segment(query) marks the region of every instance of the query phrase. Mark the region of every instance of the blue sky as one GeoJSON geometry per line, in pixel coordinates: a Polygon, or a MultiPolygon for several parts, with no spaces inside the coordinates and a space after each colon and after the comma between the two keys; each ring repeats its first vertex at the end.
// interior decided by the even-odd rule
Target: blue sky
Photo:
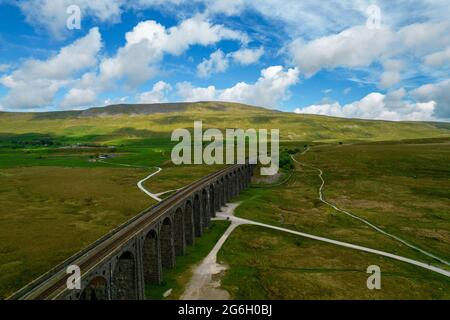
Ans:
{"type": "Polygon", "coordinates": [[[39,111],[81,109],[115,103],[146,103],[213,100],[239,102],[287,111],[359,118],[397,120],[450,120],[450,6],[446,0],[355,1],[237,0],[96,0],[46,0],[24,1],[0,0],[0,111],[39,111]],[[81,28],[69,29],[66,23],[76,21],[77,15],[67,11],[73,4],[79,9],[81,28]]]}

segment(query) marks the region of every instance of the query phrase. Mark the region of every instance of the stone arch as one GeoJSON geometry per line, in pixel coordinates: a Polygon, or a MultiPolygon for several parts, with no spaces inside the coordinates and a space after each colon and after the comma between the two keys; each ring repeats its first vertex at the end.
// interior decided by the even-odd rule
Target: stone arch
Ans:
{"type": "Polygon", "coordinates": [[[241,191],[240,184],[240,169],[239,167],[236,171],[236,191],[237,195],[239,195],[241,191]]]}
{"type": "Polygon", "coordinates": [[[82,300],[108,300],[108,285],[107,281],[104,277],[100,276],[96,276],[98,277],[93,278],[84,289],[81,294],[79,299],[82,300]]]}
{"type": "Polygon", "coordinates": [[[182,208],[178,208],[175,213],[174,218],[174,237],[175,251],[176,255],[181,256],[185,254],[185,237],[184,216],[182,208]]]}
{"type": "Polygon", "coordinates": [[[240,170],[240,176],[239,178],[240,182],[240,186],[241,192],[245,187],[245,170],[243,166],[240,170]]]}
{"type": "Polygon", "coordinates": [[[201,202],[199,194],[194,195],[194,204],[193,208],[194,224],[195,236],[197,237],[201,237],[203,232],[203,222],[202,213],[201,202]]]}
{"type": "Polygon", "coordinates": [[[151,229],[146,236],[144,240],[143,247],[143,259],[144,277],[145,283],[152,284],[161,284],[161,265],[160,244],[160,240],[156,231],[151,229]]]}
{"type": "Polygon", "coordinates": [[[233,199],[236,196],[235,191],[235,171],[233,171],[232,173],[231,171],[230,178],[231,176],[230,183],[230,193],[231,197],[229,198],[233,199]]]}
{"type": "Polygon", "coordinates": [[[203,226],[204,228],[208,228],[210,225],[210,211],[208,207],[208,193],[205,188],[202,190],[201,203],[201,209],[203,221],[203,226]]]}
{"type": "Polygon", "coordinates": [[[225,198],[224,193],[225,195],[225,180],[223,176],[221,179],[221,181],[220,186],[221,184],[220,193],[220,208],[225,205],[225,200],[226,202],[225,198]]]}
{"type": "Polygon", "coordinates": [[[112,281],[112,300],[137,300],[137,280],[136,264],[135,257],[132,252],[126,251],[119,257],[116,263],[114,270],[112,281]]]}
{"type": "Polygon", "coordinates": [[[248,187],[249,183],[249,165],[246,165],[245,168],[245,175],[244,182],[245,182],[244,186],[247,187],[248,187]]]}
{"type": "Polygon", "coordinates": [[[230,173],[230,183],[229,181],[230,188],[229,192],[230,200],[234,198],[234,177],[233,173],[234,172],[230,173]]]}
{"type": "Polygon", "coordinates": [[[224,204],[228,203],[229,201],[229,176],[227,173],[224,178],[224,204]]]}
{"type": "Polygon", "coordinates": [[[233,174],[233,197],[237,197],[239,195],[238,191],[238,187],[237,183],[238,185],[237,171],[234,171],[233,174]]]}
{"type": "Polygon", "coordinates": [[[174,233],[172,221],[170,218],[166,218],[163,222],[161,226],[160,237],[161,263],[163,267],[168,268],[173,268],[175,265],[175,258],[174,237],[174,233]]]}
{"type": "Polygon", "coordinates": [[[216,204],[217,200],[216,193],[216,186],[213,184],[211,184],[209,190],[209,201],[210,217],[216,217],[216,204]]]}
{"type": "Polygon", "coordinates": [[[230,180],[230,176],[228,173],[225,178],[226,180],[225,198],[225,203],[228,203],[230,200],[231,199],[230,194],[231,189],[230,186],[231,178],[230,180]]]}
{"type": "Polygon", "coordinates": [[[185,206],[184,215],[184,219],[185,239],[186,245],[193,245],[195,236],[194,226],[193,209],[191,201],[187,201],[185,206]]]}
{"type": "Polygon", "coordinates": [[[215,209],[214,218],[216,215],[216,213],[220,211],[221,205],[221,183],[219,179],[216,184],[215,195],[215,209]]]}

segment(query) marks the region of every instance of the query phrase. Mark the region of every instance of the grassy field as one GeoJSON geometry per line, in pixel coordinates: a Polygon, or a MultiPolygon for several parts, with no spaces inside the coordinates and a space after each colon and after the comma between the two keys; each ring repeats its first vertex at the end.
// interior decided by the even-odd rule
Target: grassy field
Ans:
{"type": "Polygon", "coordinates": [[[354,145],[330,148],[326,147],[315,149],[304,156],[304,161],[321,167],[325,173],[324,177],[327,182],[325,194],[328,199],[342,208],[348,209],[358,215],[367,219],[391,233],[399,236],[412,243],[445,259],[450,262],[450,182],[450,141],[441,143],[401,144],[380,145],[382,144],[354,145]]]}
{"type": "MultiPolygon", "coordinates": [[[[323,169],[326,183],[324,194],[326,199],[357,215],[365,218],[386,230],[412,243],[449,261],[450,236],[450,200],[444,190],[448,190],[450,186],[450,171],[446,167],[450,145],[446,143],[437,145],[421,144],[381,144],[318,146],[303,156],[296,156],[300,160],[323,169]]],[[[285,184],[270,188],[253,188],[245,191],[240,200],[244,202],[237,210],[237,215],[243,217],[335,239],[384,250],[437,264],[439,263],[377,232],[360,222],[330,208],[319,201],[318,190],[321,183],[317,175],[317,171],[297,166],[292,176],[285,184]]]]}
{"type": "MultiPolygon", "coordinates": [[[[446,139],[405,142],[315,145],[304,155],[295,155],[299,161],[322,169],[325,182],[324,194],[326,199],[342,208],[366,219],[387,231],[446,260],[450,260],[450,197],[446,190],[450,190],[450,171],[447,165],[450,153],[450,144],[446,139]]],[[[223,287],[238,299],[449,299],[450,280],[433,273],[389,259],[332,246],[297,237],[255,227],[245,226],[237,230],[229,239],[220,254],[220,259],[231,267],[223,281],[223,287]],[[367,267],[373,264],[380,265],[383,275],[383,290],[374,292],[365,287],[367,267]]],[[[449,269],[447,266],[412,249],[321,203],[318,198],[318,190],[321,183],[316,170],[297,165],[289,177],[280,179],[281,183],[266,186],[254,184],[237,199],[241,204],[235,212],[238,216],[316,235],[386,251],[449,269]]]]}
{"type": "Polygon", "coordinates": [[[16,169],[0,169],[0,252],[0,294],[3,298],[80,250],[154,203],[135,187],[136,180],[146,174],[145,170],[133,169],[97,168],[98,169],[49,167],[32,167],[16,169]]]}
{"type": "MultiPolygon", "coordinates": [[[[182,187],[215,170],[221,166],[173,166],[170,161],[171,150],[175,143],[170,141],[170,132],[177,128],[192,128],[194,120],[203,120],[204,128],[277,128],[281,130],[283,148],[303,148],[306,143],[316,145],[303,159],[309,163],[323,167],[328,184],[325,193],[327,198],[424,248],[449,259],[449,198],[445,190],[449,189],[448,160],[450,127],[444,124],[353,120],[283,113],[254,107],[224,103],[199,103],[173,108],[166,112],[139,115],[139,109],[127,106],[85,112],[41,113],[0,113],[0,299],[11,293],[120,224],[155,203],[136,188],[136,182],[149,175],[155,166],[162,167],[164,171],[145,183],[146,188],[157,193],[182,187]],[[104,163],[95,160],[104,152],[113,156],[104,163]]],[[[435,263],[419,254],[324,206],[317,200],[318,178],[316,173],[296,167],[294,171],[283,171],[283,183],[247,190],[240,199],[244,202],[237,212],[242,216],[299,230],[385,250],[435,263]]],[[[178,275],[169,273],[169,286],[174,286],[178,275]]],[[[161,295],[161,289],[152,296],[161,295]]]]}
{"type": "Polygon", "coordinates": [[[309,300],[322,299],[450,299],[450,281],[445,277],[413,266],[370,254],[334,246],[268,229],[252,226],[240,226],[229,238],[220,252],[218,258],[221,263],[225,263],[230,267],[222,279],[222,287],[230,292],[233,299],[255,300],[276,299],[305,299],[309,300]],[[367,268],[372,265],[381,267],[381,290],[368,290],[366,283],[368,277],[367,268]]]}
{"type": "Polygon", "coordinates": [[[189,281],[192,275],[193,268],[205,258],[228,227],[230,223],[226,221],[214,221],[209,229],[206,229],[202,237],[196,239],[195,245],[187,248],[186,256],[176,257],[176,267],[172,269],[163,269],[163,282],[158,286],[147,286],[146,291],[146,297],[150,300],[162,300],[165,292],[172,289],[171,295],[165,299],[174,300],[178,299],[183,294],[186,285],[189,281]]]}

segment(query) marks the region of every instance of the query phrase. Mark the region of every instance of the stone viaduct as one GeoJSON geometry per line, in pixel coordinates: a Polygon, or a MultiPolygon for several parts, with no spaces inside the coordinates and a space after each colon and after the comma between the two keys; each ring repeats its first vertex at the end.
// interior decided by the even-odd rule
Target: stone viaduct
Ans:
{"type": "Polygon", "coordinates": [[[143,212],[71,258],[16,293],[10,299],[39,299],[98,300],[136,300],[145,299],[145,285],[159,285],[164,277],[164,270],[175,266],[177,256],[186,255],[186,247],[194,245],[197,237],[201,237],[205,229],[210,226],[211,220],[219,209],[249,185],[253,170],[253,165],[246,164],[230,166],[208,176],[184,188],[155,206],[143,212]],[[67,267],[72,265],[80,266],[81,272],[81,289],[68,290],[67,285],[68,276],[67,267]]]}

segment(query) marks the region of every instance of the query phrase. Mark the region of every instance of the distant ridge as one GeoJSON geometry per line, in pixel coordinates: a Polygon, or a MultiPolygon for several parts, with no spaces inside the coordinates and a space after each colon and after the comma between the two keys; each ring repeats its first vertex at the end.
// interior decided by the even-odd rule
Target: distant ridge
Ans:
{"type": "Polygon", "coordinates": [[[191,103],[161,103],[157,104],[123,104],[111,105],[103,107],[98,107],[84,110],[79,113],[79,116],[84,117],[89,117],[106,115],[110,116],[115,115],[126,114],[149,115],[149,114],[162,113],[181,112],[185,111],[191,103]]]}
{"type": "Polygon", "coordinates": [[[34,119],[64,119],[73,118],[96,117],[105,116],[128,115],[150,115],[160,113],[169,113],[186,112],[188,109],[193,108],[203,109],[213,111],[226,111],[232,108],[246,109],[249,111],[259,111],[282,112],[280,111],[256,106],[234,103],[207,101],[202,101],[198,102],[161,103],[149,104],[119,104],[109,105],[102,107],[95,107],[83,110],[70,110],[56,111],[34,112],[18,112],[0,111],[0,115],[19,115],[32,114],[34,119]]]}

